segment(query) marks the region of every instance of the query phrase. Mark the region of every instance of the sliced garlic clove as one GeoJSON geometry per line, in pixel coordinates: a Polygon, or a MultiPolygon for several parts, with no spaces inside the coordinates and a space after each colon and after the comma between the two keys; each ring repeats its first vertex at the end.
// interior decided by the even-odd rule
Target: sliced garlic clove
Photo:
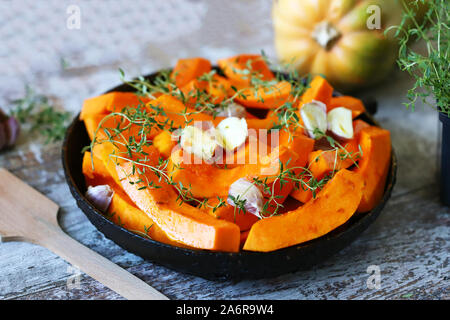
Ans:
{"type": "Polygon", "coordinates": [[[216,137],[217,143],[227,151],[231,151],[245,143],[248,135],[248,129],[246,120],[244,118],[240,119],[236,117],[228,117],[219,123],[216,128],[216,137]]]}
{"type": "Polygon", "coordinates": [[[346,139],[352,139],[354,134],[353,131],[353,126],[352,111],[346,108],[342,107],[338,107],[329,111],[327,116],[328,128],[332,133],[339,137],[346,139]]]}
{"type": "Polygon", "coordinates": [[[327,129],[327,122],[326,105],[319,101],[312,100],[314,101],[303,105],[300,110],[300,114],[309,136],[314,139],[316,138],[316,134],[314,133],[316,129],[323,133],[325,133],[327,129]]]}
{"type": "Polygon", "coordinates": [[[106,213],[110,205],[114,192],[110,186],[108,185],[99,185],[94,187],[90,186],[88,188],[85,195],[88,200],[99,210],[106,213]]]}
{"type": "Polygon", "coordinates": [[[242,106],[236,103],[232,102],[225,107],[217,113],[216,117],[233,117],[244,118],[246,115],[246,109],[242,106]]]}
{"type": "Polygon", "coordinates": [[[180,144],[183,150],[205,160],[209,160],[213,157],[217,144],[214,133],[214,127],[207,125],[204,131],[199,125],[192,126],[192,125],[184,128],[181,133],[180,144]]]}
{"type": "Polygon", "coordinates": [[[262,193],[259,188],[249,181],[243,178],[237,180],[230,186],[227,201],[228,204],[239,209],[243,207],[245,211],[255,215],[260,218],[263,210],[263,202],[264,198],[262,193]]]}

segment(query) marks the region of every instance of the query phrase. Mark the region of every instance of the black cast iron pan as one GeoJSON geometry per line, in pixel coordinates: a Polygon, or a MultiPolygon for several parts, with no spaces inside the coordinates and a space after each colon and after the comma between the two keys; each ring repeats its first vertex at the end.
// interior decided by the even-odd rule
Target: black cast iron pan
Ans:
{"type": "MultiPolygon", "coordinates": [[[[138,255],[147,260],[175,270],[213,280],[233,279],[234,280],[268,278],[300,270],[305,270],[323,261],[348,245],[378,217],[390,196],[395,182],[397,163],[394,152],[392,152],[391,164],[386,183],[384,195],[378,206],[371,211],[360,215],[356,215],[343,225],[322,237],[297,245],[271,252],[265,253],[243,251],[236,253],[215,252],[204,250],[198,250],[176,247],[145,238],[129,231],[115,224],[102,215],[84,196],[86,188],[82,171],[82,155],[81,150],[90,143],[84,124],[77,115],[67,130],[62,150],[62,157],[64,172],[69,188],[79,207],[95,227],[107,237],[126,250],[138,255]]],[[[135,91],[124,83],[108,91],[135,91]]],[[[359,118],[373,125],[378,125],[370,114],[366,113],[359,118]]],[[[158,74],[155,73],[145,77],[151,80],[158,74]]]]}

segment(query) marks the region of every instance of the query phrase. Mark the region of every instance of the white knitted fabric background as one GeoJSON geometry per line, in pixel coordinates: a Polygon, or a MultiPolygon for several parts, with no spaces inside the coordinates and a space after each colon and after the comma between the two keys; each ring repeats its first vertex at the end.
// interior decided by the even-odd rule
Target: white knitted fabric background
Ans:
{"type": "Polygon", "coordinates": [[[42,94],[54,96],[62,101],[63,107],[74,112],[78,111],[83,99],[100,93],[120,82],[118,68],[124,69],[128,77],[149,73],[161,68],[173,65],[179,57],[202,56],[214,60],[244,52],[256,53],[264,50],[269,56],[273,56],[273,34],[270,14],[271,0],[133,0],[0,0],[0,105],[8,109],[9,101],[22,95],[26,83],[42,94]],[[71,5],[79,7],[80,29],[69,29],[67,22],[73,12],[68,11],[71,5]]]}

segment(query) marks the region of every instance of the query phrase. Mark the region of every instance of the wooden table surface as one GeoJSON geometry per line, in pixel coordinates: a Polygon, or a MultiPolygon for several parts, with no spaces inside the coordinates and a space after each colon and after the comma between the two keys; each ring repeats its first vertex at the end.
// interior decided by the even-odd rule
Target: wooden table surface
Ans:
{"type": "MultiPolygon", "coordinates": [[[[23,133],[14,149],[0,153],[0,166],[6,168],[56,202],[60,207],[60,224],[69,235],[145,281],[172,299],[450,299],[450,209],[440,205],[437,178],[437,158],[439,127],[437,113],[421,105],[413,112],[406,110],[402,103],[411,82],[405,75],[394,72],[384,83],[358,95],[376,97],[380,105],[375,118],[392,133],[393,146],[399,160],[396,186],[387,206],[374,224],[349,246],[323,263],[306,272],[299,272],[265,280],[234,282],[214,282],[176,272],[148,262],[120,248],[97,231],[77,207],[64,180],[60,158],[61,143],[45,145],[41,136],[23,133]],[[379,289],[367,286],[369,266],[377,266],[380,271],[380,285],[379,289]]],[[[258,1],[232,2],[218,11],[221,1],[199,2],[182,1],[179,10],[194,7],[199,16],[194,19],[192,29],[168,39],[159,39],[131,37],[125,46],[136,54],[110,56],[106,53],[93,58],[88,54],[91,49],[67,51],[60,58],[67,62],[62,66],[54,60],[46,66],[17,56],[0,54],[0,69],[10,70],[0,75],[0,104],[6,109],[11,107],[10,100],[23,95],[25,83],[56,100],[57,105],[74,113],[79,110],[83,99],[98,94],[119,83],[118,68],[122,67],[130,75],[150,72],[174,63],[178,57],[204,56],[212,60],[241,52],[257,52],[262,48],[270,55],[274,54],[270,21],[270,5],[260,6],[258,1]],[[216,23],[226,21],[227,14],[234,21],[222,31],[216,23]],[[255,11],[255,23],[246,20],[243,12],[249,10],[255,11]],[[221,30],[223,42],[217,42],[217,30],[221,30]]],[[[86,275],[81,273],[79,285],[74,288],[68,284],[76,272],[63,260],[45,249],[28,243],[9,242],[0,244],[0,299],[122,299],[118,295],[86,275]]],[[[82,2],[81,9],[87,16],[80,30],[66,30],[60,31],[70,40],[77,31],[78,38],[90,37],[93,18],[88,16],[92,2],[82,2]]],[[[25,0],[1,3],[0,15],[21,15],[20,6],[34,2],[25,0]]],[[[60,13],[48,13],[51,19],[38,20],[44,24],[63,16],[70,1],[55,2],[60,13]]],[[[128,8],[125,1],[118,1],[114,17],[122,17],[128,8]]],[[[23,34],[0,40],[3,47],[13,46],[23,34]]],[[[38,48],[40,41],[45,45],[56,43],[56,39],[31,37],[38,48]]],[[[38,4],[22,21],[35,21],[33,12],[41,9],[38,4]]],[[[148,2],[137,1],[135,13],[149,6],[148,2]]],[[[98,34],[98,39],[89,38],[91,42],[99,46],[106,35],[98,34]]],[[[107,16],[113,14],[101,6],[95,9],[107,16]]],[[[11,26],[0,26],[0,34],[11,26]]],[[[127,34],[125,27],[116,37],[127,34]]],[[[29,49],[20,54],[27,56],[29,49]]]]}

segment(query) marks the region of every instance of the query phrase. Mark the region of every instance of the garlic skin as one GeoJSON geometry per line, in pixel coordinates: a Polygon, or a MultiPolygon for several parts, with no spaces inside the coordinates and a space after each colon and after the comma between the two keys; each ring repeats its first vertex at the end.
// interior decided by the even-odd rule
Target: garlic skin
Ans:
{"type": "Polygon", "coordinates": [[[206,130],[202,129],[201,125],[193,125],[187,126],[183,129],[181,133],[180,144],[182,149],[187,152],[193,154],[198,157],[204,160],[210,160],[213,156],[216,149],[217,145],[214,134],[214,127],[207,124],[205,124],[206,130]]]}
{"type": "Polygon", "coordinates": [[[0,150],[1,150],[7,146],[7,139],[4,127],[4,124],[0,122],[0,150]]]}
{"type": "Polygon", "coordinates": [[[327,116],[328,128],[332,133],[339,137],[346,139],[352,139],[354,134],[353,130],[353,126],[352,111],[344,107],[338,107],[329,111],[327,116]]]}
{"type": "Polygon", "coordinates": [[[240,207],[234,202],[233,198],[240,202],[246,200],[243,206],[246,212],[248,212],[260,218],[263,210],[263,202],[264,198],[262,193],[259,188],[249,181],[244,178],[241,178],[237,180],[230,186],[227,201],[228,204],[234,207],[240,207]]]}
{"type": "Polygon", "coordinates": [[[7,116],[0,108],[0,150],[5,148],[12,147],[15,143],[20,133],[20,125],[18,121],[12,116],[7,116]]]}
{"type": "Polygon", "coordinates": [[[248,136],[248,127],[245,118],[240,119],[236,117],[228,117],[219,123],[216,128],[216,137],[217,143],[227,151],[231,151],[235,149],[244,144],[248,136]]]}
{"type": "Polygon", "coordinates": [[[100,211],[106,213],[110,205],[114,192],[110,186],[108,185],[99,185],[94,187],[90,186],[88,188],[85,195],[88,200],[100,211]]]}
{"type": "Polygon", "coordinates": [[[314,130],[317,129],[324,133],[326,132],[327,128],[327,109],[325,104],[319,101],[312,100],[314,101],[303,105],[300,110],[300,114],[308,134],[311,138],[316,139],[316,135],[314,134],[314,130]]]}
{"type": "Polygon", "coordinates": [[[5,132],[6,140],[6,147],[10,147],[14,145],[20,133],[20,126],[18,121],[13,117],[9,117],[8,120],[7,120],[3,123],[5,132]]]}
{"type": "Polygon", "coordinates": [[[230,117],[245,118],[246,114],[246,109],[242,106],[241,105],[234,102],[233,102],[229,104],[225,107],[225,108],[219,111],[216,116],[219,117],[230,117]]]}

